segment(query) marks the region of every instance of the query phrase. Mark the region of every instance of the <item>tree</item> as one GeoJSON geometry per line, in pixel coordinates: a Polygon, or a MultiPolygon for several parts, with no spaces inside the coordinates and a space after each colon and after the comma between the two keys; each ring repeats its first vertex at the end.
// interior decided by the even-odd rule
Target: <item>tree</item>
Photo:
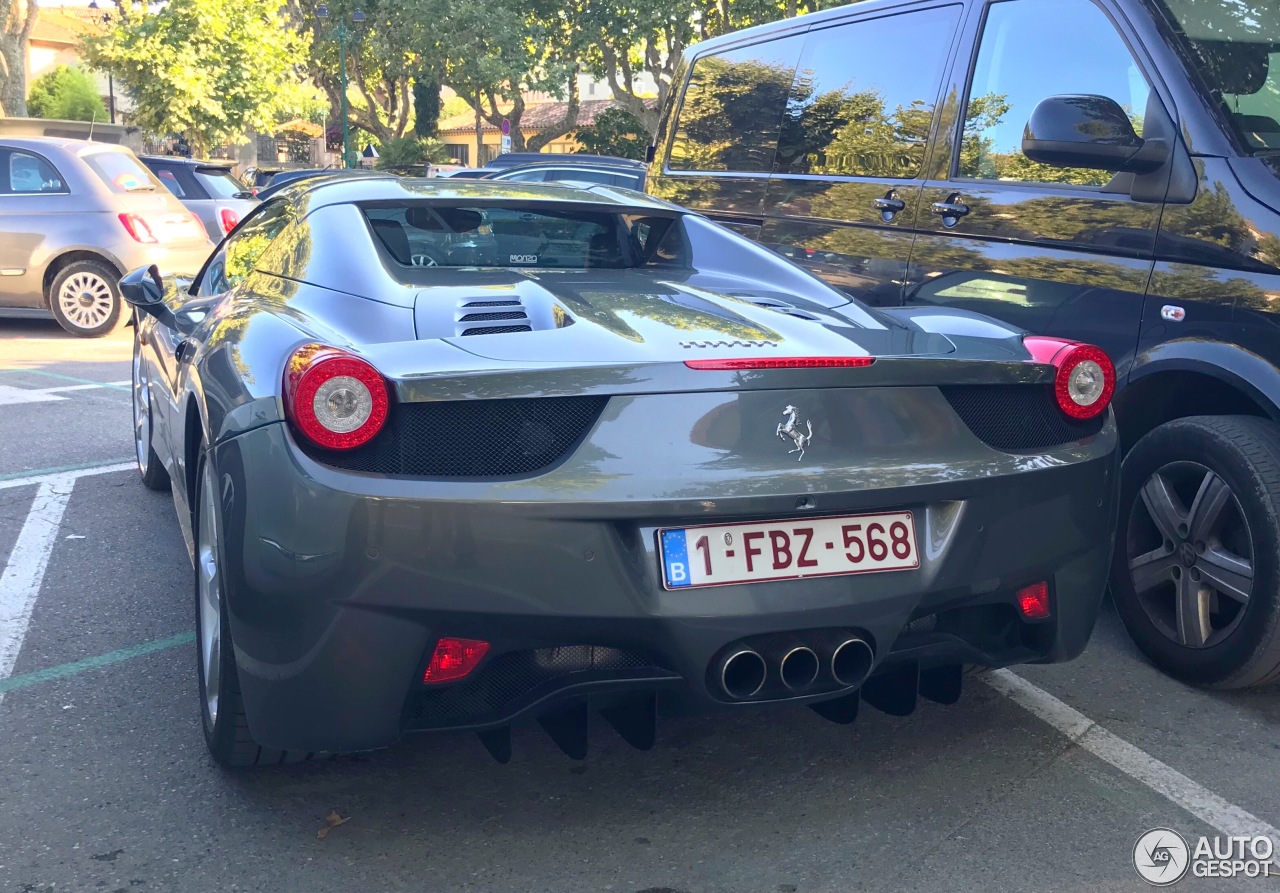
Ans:
{"type": "Polygon", "coordinates": [[[33,117],[49,119],[95,121],[107,121],[108,113],[95,82],[83,71],[77,67],[62,65],[44,74],[32,84],[28,101],[28,113],[33,117]]]}
{"type": "Polygon", "coordinates": [[[21,117],[26,115],[26,61],[27,43],[36,20],[37,12],[36,0],[0,0],[0,104],[0,116],[14,116],[21,117]]]}
{"type": "Polygon", "coordinates": [[[423,138],[433,138],[437,136],[442,107],[441,98],[441,84],[434,74],[423,71],[415,78],[413,86],[414,121],[414,133],[423,138]]]}
{"type": "Polygon", "coordinates": [[[576,139],[587,152],[643,160],[650,139],[641,123],[627,108],[615,106],[602,110],[596,117],[593,126],[576,131],[576,139]]]}
{"type": "Polygon", "coordinates": [[[151,133],[184,133],[196,154],[205,155],[211,147],[224,142],[244,142],[247,129],[270,130],[278,118],[288,116],[307,104],[307,91],[298,74],[303,58],[303,43],[282,18],[280,0],[172,0],[154,12],[146,3],[123,0],[117,22],[105,35],[85,38],[85,57],[92,66],[111,71],[135,102],[133,122],[151,133]]]}
{"type": "Polygon", "coordinates": [[[410,137],[392,139],[382,144],[376,165],[377,169],[391,169],[424,164],[429,162],[438,163],[449,160],[448,151],[440,140],[433,138],[410,137]]]}

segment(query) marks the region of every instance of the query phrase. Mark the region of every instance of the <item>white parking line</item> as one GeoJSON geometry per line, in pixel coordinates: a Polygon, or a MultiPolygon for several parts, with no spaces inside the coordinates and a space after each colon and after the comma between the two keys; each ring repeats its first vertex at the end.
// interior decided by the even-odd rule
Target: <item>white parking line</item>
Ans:
{"type": "Polygon", "coordinates": [[[1171,767],[1111,733],[1086,716],[1047,692],[1007,670],[998,670],[978,676],[987,684],[1056,729],[1080,747],[1151,789],[1227,836],[1265,837],[1280,842],[1280,830],[1219,796],[1171,767]]]}
{"type": "Polygon", "coordinates": [[[80,477],[121,471],[135,468],[135,462],[122,462],[92,466],[82,469],[78,469],[73,472],[63,471],[38,474],[5,480],[0,480],[0,490],[28,486],[39,485],[66,478],[76,479],[80,477]]]}
{"type": "Polygon", "coordinates": [[[40,483],[30,511],[20,531],[0,580],[0,681],[10,676],[22,647],[42,581],[76,476],[65,474],[48,477],[40,483]]]}

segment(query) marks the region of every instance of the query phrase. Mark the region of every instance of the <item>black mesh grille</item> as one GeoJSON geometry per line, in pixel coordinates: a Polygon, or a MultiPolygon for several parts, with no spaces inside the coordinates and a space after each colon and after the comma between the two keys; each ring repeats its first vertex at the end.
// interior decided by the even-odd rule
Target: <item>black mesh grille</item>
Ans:
{"type": "Polygon", "coordinates": [[[489,307],[512,306],[521,306],[519,300],[482,300],[478,301],[469,301],[462,304],[463,307],[489,307]]]}
{"type": "Polygon", "coordinates": [[[655,677],[669,675],[638,653],[607,647],[579,645],[506,653],[495,658],[473,678],[455,686],[421,691],[411,696],[406,716],[406,727],[419,729],[482,723],[503,719],[540,696],[570,684],[599,680],[655,677]]]}
{"type": "Polygon", "coordinates": [[[530,325],[510,325],[508,326],[473,327],[465,329],[461,334],[464,336],[486,334],[495,334],[517,332],[524,332],[533,331],[530,325]]]}
{"type": "Polygon", "coordinates": [[[995,449],[1021,451],[1044,449],[1070,443],[1097,434],[1104,424],[1105,414],[1086,421],[1071,420],[1060,411],[1049,385],[964,385],[941,387],[942,391],[954,410],[977,437],[995,449]]]}
{"type": "Polygon", "coordinates": [[[420,477],[515,477],[537,473],[557,463],[574,449],[598,419],[607,402],[608,397],[549,397],[539,398],[393,404],[385,429],[368,445],[346,453],[309,449],[309,453],[320,462],[345,470],[420,477]]]}
{"type": "Polygon", "coordinates": [[[522,311],[504,311],[500,312],[491,312],[469,313],[461,317],[461,322],[467,322],[501,320],[527,319],[527,315],[522,311]]]}

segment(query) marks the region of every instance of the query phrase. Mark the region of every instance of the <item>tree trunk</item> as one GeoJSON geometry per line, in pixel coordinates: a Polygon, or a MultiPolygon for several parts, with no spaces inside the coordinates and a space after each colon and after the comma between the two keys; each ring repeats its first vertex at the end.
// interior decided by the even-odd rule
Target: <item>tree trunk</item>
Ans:
{"type": "Polygon", "coordinates": [[[4,18],[0,23],[0,116],[25,117],[27,113],[26,104],[26,59],[27,43],[35,22],[37,10],[35,0],[0,0],[4,18]]]}
{"type": "Polygon", "coordinates": [[[526,147],[528,151],[538,151],[555,139],[577,129],[580,100],[577,77],[571,74],[569,82],[568,100],[565,114],[561,120],[540,130],[528,140],[526,147]]]}
{"type": "Polygon", "coordinates": [[[475,102],[475,125],[476,155],[471,166],[480,167],[484,166],[483,153],[483,122],[481,110],[481,99],[479,91],[477,91],[475,102]]]}

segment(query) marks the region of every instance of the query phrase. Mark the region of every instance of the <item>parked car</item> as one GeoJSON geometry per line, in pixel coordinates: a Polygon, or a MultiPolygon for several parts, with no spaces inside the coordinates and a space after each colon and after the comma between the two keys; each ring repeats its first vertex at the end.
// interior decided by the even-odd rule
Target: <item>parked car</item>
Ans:
{"type": "Polygon", "coordinates": [[[681,710],[802,704],[837,722],[852,722],[862,702],[904,716],[921,696],[949,704],[960,696],[962,662],[991,665],[1068,660],[1085,648],[1105,588],[1113,538],[1119,441],[1108,404],[1116,373],[1101,349],[1053,338],[1031,337],[973,313],[934,307],[870,310],[768,250],[697,215],[635,193],[547,184],[534,191],[501,182],[349,177],[295,184],[247,217],[184,292],[149,269],[125,277],[125,294],[142,315],[134,351],[135,448],[144,485],[173,488],[179,526],[194,560],[200,700],[206,741],[217,761],[240,766],[387,745],[405,732],[471,728],[500,760],[510,758],[510,722],[535,715],[568,755],[585,755],[589,708],[638,748],[653,746],[659,691],[681,710]]]}
{"type": "Polygon", "coordinates": [[[643,162],[619,157],[584,153],[509,152],[498,155],[486,162],[485,167],[492,169],[503,169],[525,164],[554,163],[578,165],[601,165],[640,168],[645,166],[643,162]]]}
{"type": "Polygon", "coordinates": [[[497,169],[483,168],[457,168],[450,170],[444,170],[437,174],[438,177],[447,178],[470,179],[476,179],[485,178],[497,169]]]}
{"type": "Polygon", "coordinates": [[[385,172],[362,168],[343,169],[339,168],[326,168],[322,169],[306,169],[282,171],[273,176],[268,185],[258,192],[258,198],[265,201],[273,196],[285,186],[290,184],[331,174],[338,173],[354,176],[389,175],[389,172],[385,172]]]}
{"type": "Polygon", "coordinates": [[[269,168],[249,167],[245,171],[242,179],[247,186],[256,193],[268,184],[272,178],[283,169],[279,168],[269,168]]]}
{"type": "Polygon", "coordinates": [[[122,273],[140,265],[155,264],[165,272],[190,274],[199,269],[213,248],[202,223],[162,185],[128,148],[117,145],[56,138],[0,138],[0,313],[54,317],[63,328],[75,335],[99,336],[115,328],[123,310],[117,283],[122,273]]]}
{"type": "Polygon", "coordinates": [[[199,217],[206,230],[220,238],[231,231],[238,223],[259,201],[252,190],[233,176],[230,164],[195,161],[167,156],[141,156],[140,159],[185,207],[199,217]]]}
{"type": "Polygon", "coordinates": [[[1116,411],[1125,450],[1119,541],[1111,587],[1120,615],[1141,650],[1164,671],[1193,684],[1246,687],[1280,679],[1280,267],[1280,16],[1274,3],[1257,0],[966,0],[945,5],[872,0],[699,43],[685,54],[662,126],[648,188],[780,250],[851,296],[879,307],[940,307],[983,312],[1034,333],[1096,342],[1110,354],[1120,374],[1116,411]]]}
{"type": "Polygon", "coordinates": [[[501,181],[594,183],[624,187],[639,190],[644,189],[645,169],[641,167],[610,165],[574,165],[551,162],[513,166],[492,174],[486,178],[501,181]]]}

